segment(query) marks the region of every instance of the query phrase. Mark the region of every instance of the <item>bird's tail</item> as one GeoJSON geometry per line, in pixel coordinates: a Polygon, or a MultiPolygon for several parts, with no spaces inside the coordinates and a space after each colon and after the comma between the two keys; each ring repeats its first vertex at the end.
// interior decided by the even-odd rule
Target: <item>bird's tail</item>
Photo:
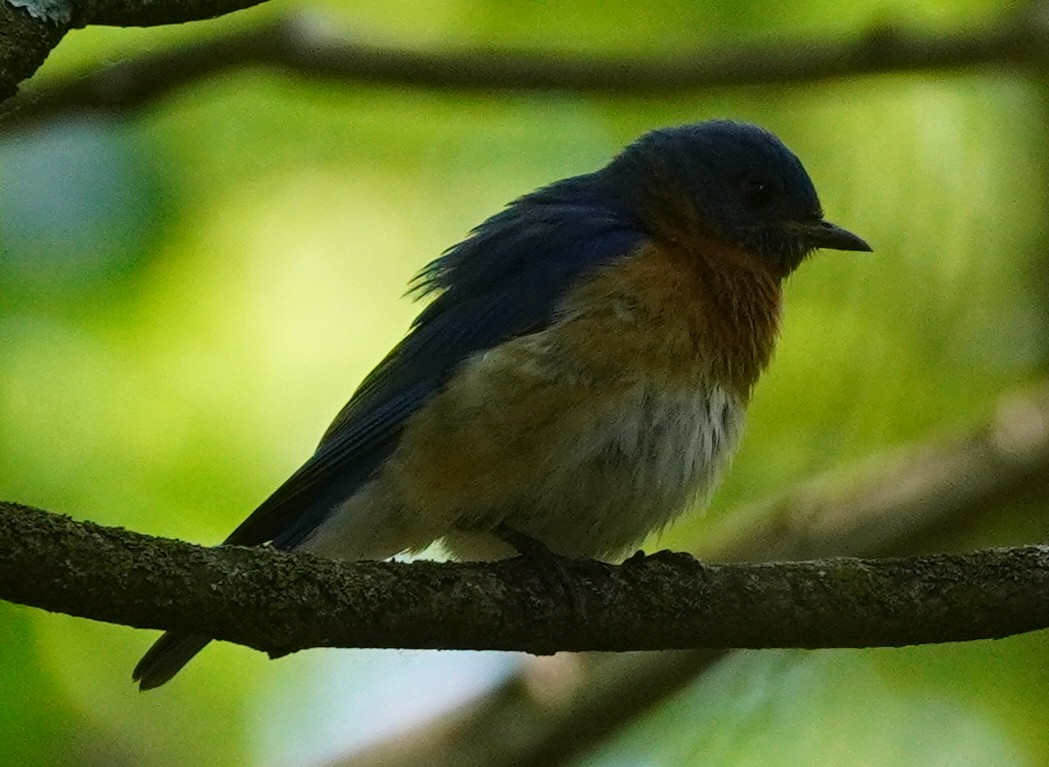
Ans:
{"type": "Polygon", "coordinates": [[[133,680],[139,683],[140,690],[146,690],[158,687],[168,681],[211,641],[209,638],[197,635],[176,634],[168,632],[162,635],[150,648],[136,666],[132,674],[133,680]]]}

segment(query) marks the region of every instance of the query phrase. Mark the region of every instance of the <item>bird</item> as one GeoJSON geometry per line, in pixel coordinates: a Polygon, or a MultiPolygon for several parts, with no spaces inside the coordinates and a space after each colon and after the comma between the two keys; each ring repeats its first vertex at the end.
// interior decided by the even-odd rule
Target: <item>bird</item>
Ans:
{"type": "MultiPolygon", "coordinates": [[[[752,389],[771,359],[780,324],[783,282],[814,250],[871,251],[864,239],[826,220],[816,190],[800,160],[773,133],[748,123],[718,119],[652,130],[631,143],[596,171],[557,181],[517,198],[423,268],[408,288],[411,296],[429,299],[403,338],[363,381],[324,434],[313,455],[228,536],[224,545],[269,546],[347,560],[378,559],[421,550],[438,540],[457,559],[486,560],[508,557],[534,546],[557,556],[615,559],[684,512],[708,499],[739,442],[752,389]]],[[[143,691],[166,683],[211,640],[206,636],[168,632],[153,644],[132,673],[143,691]]]]}

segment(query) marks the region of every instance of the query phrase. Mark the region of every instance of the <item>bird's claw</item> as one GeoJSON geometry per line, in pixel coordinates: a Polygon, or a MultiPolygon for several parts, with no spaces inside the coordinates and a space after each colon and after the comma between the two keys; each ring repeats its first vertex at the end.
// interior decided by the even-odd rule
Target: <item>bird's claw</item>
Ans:
{"type": "Polygon", "coordinates": [[[554,553],[540,540],[501,524],[494,531],[495,535],[517,551],[520,556],[532,562],[541,578],[551,590],[567,600],[573,620],[580,623],[586,618],[586,607],[585,598],[577,579],[573,577],[568,568],[569,559],[554,553]]]}

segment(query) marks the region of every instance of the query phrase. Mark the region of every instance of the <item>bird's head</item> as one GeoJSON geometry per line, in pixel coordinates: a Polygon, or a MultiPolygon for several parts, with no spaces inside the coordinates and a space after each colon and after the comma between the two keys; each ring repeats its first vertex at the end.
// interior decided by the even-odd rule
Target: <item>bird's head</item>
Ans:
{"type": "Polygon", "coordinates": [[[728,121],[712,121],[651,131],[627,147],[604,171],[652,235],[677,241],[687,246],[689,237],[713,237],[727,245],[741,247],[761,257],[776,273],[785,276],[795,269],[810,251],[820,248],[857,251],[872,250],[861,238],[823,219],[822,208],[811,180],[798,158],[771,133],[755,126],[728,121]]]}

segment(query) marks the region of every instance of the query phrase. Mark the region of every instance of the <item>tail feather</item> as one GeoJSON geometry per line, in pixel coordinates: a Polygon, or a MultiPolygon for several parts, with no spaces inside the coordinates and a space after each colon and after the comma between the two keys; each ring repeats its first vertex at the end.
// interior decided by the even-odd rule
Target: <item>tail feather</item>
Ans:
{"type": "Polygon", "coordinates": [[[163,634],[149,649],[133,670],[132,679],[139,683],[140,691],[156,688],[168,681],[211,641],[209,638],[197,635],[174,634],[169,632],[163,634]]]}

